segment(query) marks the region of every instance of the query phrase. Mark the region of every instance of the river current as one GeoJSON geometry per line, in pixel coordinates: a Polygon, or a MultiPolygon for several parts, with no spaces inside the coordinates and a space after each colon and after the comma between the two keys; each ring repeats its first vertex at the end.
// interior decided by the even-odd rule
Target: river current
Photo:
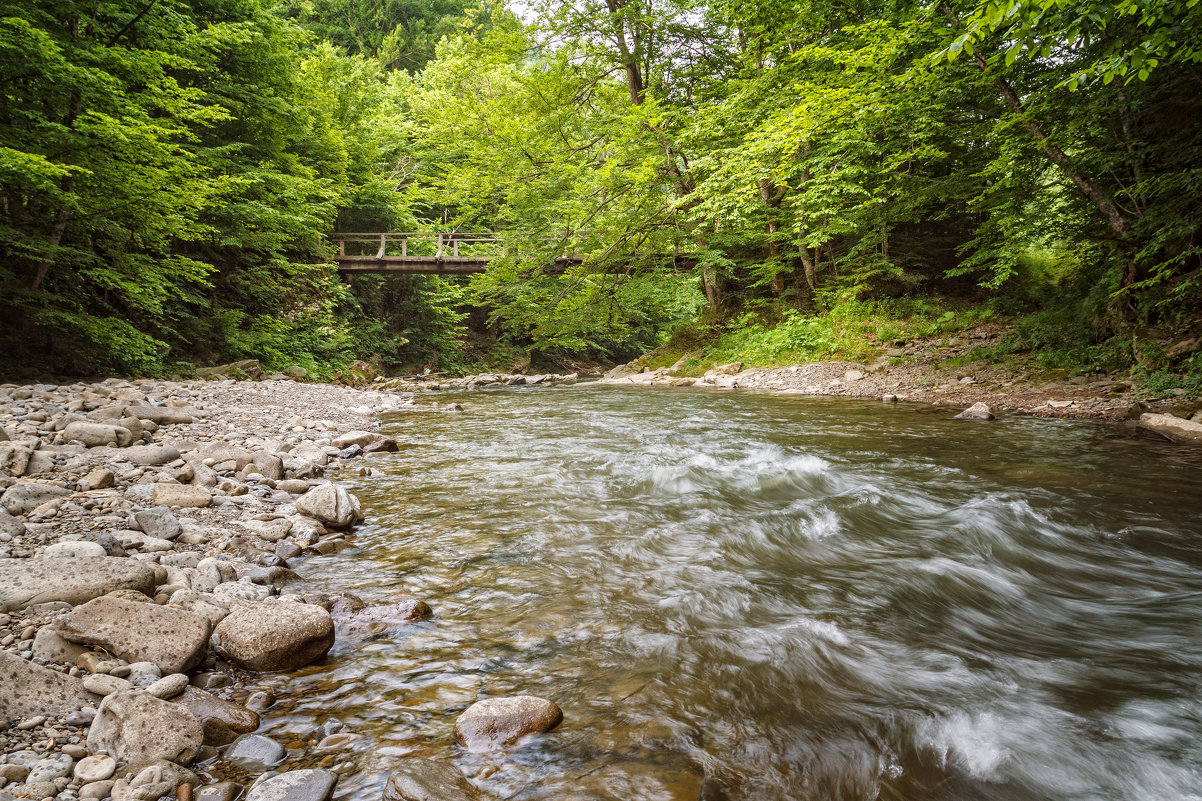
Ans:
{"type": "Polygon", "coordinates": [[[402,452],[369,459],[384,477],[341,477],[362,500],[367,518],[350,550],[304,562],[300,572],[313,588],[355,592],[371,605],[416,596],[434,608],[432,619],[368,638],[341,640],[324,663],[264,681],[286,700],[268,713],[266,731],[298,746],[336,728],[363,736],[334,759],[343,775],[338,798],[378,798],[391,763],[406,755],[451,760],[479,786],[507,799],[905,801],[1185,801],[1202,795],[1202,451],[1143,440],[1117,425],[1014,417],[985,424],[952,421],[949,409],[743,393],[578,387],[443,395],[435,405],[387,418],[382,430],[402,442],[402,452]],[[468,755],[452,743],[455,716],[481,697],[533,694],[558,702],[566,715],[560,728],[509,752],[468,755]],[[436,410],[453,399],[468,409],[457,415],[436,410]]]}

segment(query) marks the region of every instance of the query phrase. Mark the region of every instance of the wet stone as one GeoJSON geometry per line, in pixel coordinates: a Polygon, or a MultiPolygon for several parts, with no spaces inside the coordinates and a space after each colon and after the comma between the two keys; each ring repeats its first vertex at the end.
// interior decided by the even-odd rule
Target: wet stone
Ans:
{"type": "Polygon", "coordinates": [[[328,770],[313,769],[291,771],[264,779],[254,785],[247,794],[245,801],[328,801],[332,795],[338,780],[338,775],[328,770]]]}
{"type": "Polygon", "coordinates": [[[526,735],[550,731],[562,721],[563,715],[559,707],[550,701],[532,696],[515,696],[513,697],[486,699],[475,703],[459,716],[456,722],[454,732],[456,742],[471,751],[484,751],[513,744],[526,735]]]}
{"type": "Polygon", "coordinates": [[[240,737],[229,747],[224,756],[226,761],[247,772],[260,772],[273,768],[284,761],[286,754],[284,747],[271,738],[261,735],[248,734],[240,737]]]}
{"type": "Polygon", "coordinates": [[[390,775],[383,794],[383,801],[495,801],[496,797],[472,785],[454,765],[425,759],[402,759],[390,775]]]}

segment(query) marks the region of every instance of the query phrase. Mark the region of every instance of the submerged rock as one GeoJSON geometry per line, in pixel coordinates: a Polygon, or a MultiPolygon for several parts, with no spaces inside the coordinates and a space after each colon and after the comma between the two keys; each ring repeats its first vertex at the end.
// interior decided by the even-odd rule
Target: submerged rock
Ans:
{"type": "Polygon", "coordinates": [[[225,760],[245,771],[255,773],[273,768],[285,761],[286,753],[284,747],[274,740],[263,735],[247,734],[238,737],[224,754],[225,760]]]}
{"type": "Polygon", "coordinates": [[[383,794],[383,801],[494,801],[497,797],[472,785],[457,768],[450,764],[433,760],[411,758],[401,760],[390,775],[383,794]]]}
{"type": "Polygon", "coordinates": [[[263,779],[252,786],[244,801],[327,801],[331,798],[339,777],[331,771],[316,769],[290,771],[263,779]]]}
{"type": "Polygon", "coordinates": [[[500,747],[511,745],[524,736],[549,731],[557,726],[563,719],[562,710],[553,702],[533,696],[517,696],[513,697],[486,699],[474,704],[459,716],[455,725],[454,734],[456,742],[472,751],[485,751],[500,747]]]}

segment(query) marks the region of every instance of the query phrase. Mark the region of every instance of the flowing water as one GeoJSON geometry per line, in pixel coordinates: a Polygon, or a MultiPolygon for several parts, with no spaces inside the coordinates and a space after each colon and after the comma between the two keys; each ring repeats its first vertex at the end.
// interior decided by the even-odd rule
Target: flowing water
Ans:
{"type": "Polygon", "coordinates": [[[340,755],[340,798],[377,798],[390,765],[403,755],[450,759],[479,786],[510,799],[1019,800],[1167,801],[1202,797],[1202,451],[1138,439],[1126,428],[1097,423],[1013,418],[989,424],[954,422],[946,409],[737,393],[578,387],[441,396],[465,404],[467,413],[411,412],[388,419],[383,429],[408,446],[400,453],[370,460],[386,477],[348,479],[368,514],[351,550],[307,561],[301,571],[311,586],[355,592],[371,605],[417,595],[434,607],[434,618],[371,638],[340,641],[325,663],[267,681],[285,698],[267,717],[267,730],[298,747],[341,724],[364,737],[340,755]],[[480,697],[530,693],[557,701],[566,715],[560,728],[506,753],[466,755],[451,740],[455,717],[480,697]]]}

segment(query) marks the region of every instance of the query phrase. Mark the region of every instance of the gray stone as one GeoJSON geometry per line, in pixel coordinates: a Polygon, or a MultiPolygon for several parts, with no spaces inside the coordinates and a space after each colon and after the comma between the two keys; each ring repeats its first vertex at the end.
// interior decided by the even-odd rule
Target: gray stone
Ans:
{"type": "Polygon", "coordinates": [[[57,785],[53,782],[28,782],[22,786],[20,793],[22,798],[39,799],[53,798],[58,791],[57,785]]]}
{"type": "Polygon", "coordinates": [[[71,757],[64,754],[57,754],[39,760],[31,769],[26,781],[28,783],[52,782],[56,779],[67,776],[71,773],[74,761],[71,757]]]}
{"type": "Polygon", "coordinates": [[[62,636],[71,641],[99,647],[114,655],[131,662],[153,662],[164,674],[185,672],[198,664],[204,657],[210,632],[209,621],[200,615],[183,610],[154,604],[133,602],[109,596],[95,599],[58,618],[54,624],[62,636]]]}
{"type": "Polygon", "coordinates": [[[62,541],[48,546],[43,553],[43,558],[49,559],[58,558],[91,558],[104,557],[108,555],[106,549],[100,543],[84,540],[76,541],[62,541]]]}
{"type": "Polygon", "coordinates": [[[86,784],[105,780],[110,778],[114,775],[117,765],[116,761],[111,756],[103,755],[93,755],[80,760],[74,767],[74,778],[82,784],[86,784]]]}
{"type": "Polygon", "coordinates": [[[58,663],[74,664],[77,657],[88,649],[84,647],[71,642],[61,636],[52,626],[47,625],[39,628],[34,638],[33,647],[33,654],[35,658],[58,663]]]}
{"type": "Polygon", "coordinates": [[[111,780],[101,780],[103,781],[92,782],[85,785],[80,788],[79,795],[79,799],[96,800],[110,797],[114,782],[111,780]]]}
{"type": "Polygon", "coordinates": [[[162,506],[182,508],[198,508],[210,506],[212,502],[212,493],[206,488],[201,486],[164,483],[155,483],[153,487],[152,503],[156,506],[162,506]]]}
{"type": "Polygon", "coordinates": [[[45,502],[70,495],[70,491],[55,485],[30,481],[25,481],[13,485],[6,490],[0,499],[0,503],[7,512],[13,515],[24,515],[33,510],[45,502]]]}
{"type": "Polygon", "coordinates": [[[167,794],[174,797],[176,788],[185,784],[196,786],[200,784],[200,779],[195,773],[177,763],[161,759],[135,761],[115,771],[114,777],[119,780],[124,780],[132,787],[139,787],[147,785],[165,783],[171,787],[167,794]]]}
{"type": "Polygon", "coordinates": [[[0,559],[0,609],[19,610],[29,605],[57,601],[78,605],[116,590],[129,589],[153,596],[155,585],[155,574],[151,567],[132,559],[109,557],[83,557],[79,558],[34,559],[0,559]]]}
{"type": "Polygon", "coordinates": [[[1202,444],[1202,423],[1193,421],[1167,414],[1143,413],[1139,418],[1139,426],[1158,433],[1175,442],[1202,444]]]}
{"type": "Polygon", "coordinates": [[[135,512],[133,516],[135,521],[142,532],[152,537],[167,540],[174,540],[182,533],[183,529],[179,521],[169,508],[165,506],[157,506],[149,509],[135,512]]]}
{"type": "Polygon", "coordinates": [[[173,699],[185,691],[188,686],[189,680],[187,675],[182,673],[176,673],[167,675],[153,682],[146,687],[147,692],[156,697],[166,700],[173,699]]]}
{"type": "Polygon", "coordinates": [[[472,785],[457,768],[450,764],[433,760],[411,758],[400,760],[390,775],[384,790],[383,801],[494,801],[497,797],[472,785]]]}
{"type": "MultiPolygon", "coordinates": [[[[215,650],[223,657],[248,670],[263,671],[294,670],[322,657],[334,643],[335,631],[329,612],[319,607],[301,603],[264,601],[245,604],[236,608],[217,625],[214,635],[215,650]]],[[[231,586],[224,583],[219,589],[231,586]]]]}
{"type": "Polygon", "coordinates": [[[97,468],[86,475],[79,482],[79,486],[80,490],[85,492],[94,490],[110,488],[114,486],[115,480],[115,476],[113,472],[105,468],[97,468]]]}
{"type": "Polygon", "coordinates": [[[224,754],[226,761],[247,772],[264,772],[282,763],[287,756],[284,747],[269,737],[253,734],[246,734],[237,738],[224,754]]]}
{"type": "Polygon", "coordinates": [[[83,686],[90,692],[100,696],[105,697],[119,691],[133,689],[133,684],[124,678],[103,673],[93,673],[83,678],[83,686]]]}
{"type": "Polygon", "coordinates": [[[229,614],[228,600],[222,600],[211,594],[198,592],[191,590],[181,589],[172,594],[169,605],[198,614],[209,620],[210,624],[214,627],[229,614]]]}
{"type": "Polygon", "coordinates": [[[202,721],[205,744],[215,746],[225,745],[235,740],[237,736],[255,731],[259,726],[260,718],[254,711],[225,700],[196,687],[189,686],[172,701],[189,709],[202,721]]]}
{"type": "Polygon", "coordinates": [[[279,480],[284,478],[284,469],[282,460],[277,456],[264,452],[254,454],[253,463],[256,471],[265,477],[274,480],[279,480]]]}
{"type": "Polygon", "coordinates": [[[331,771],[316,769],[291,771],[266,778],[256,783],[247,794],[245,801],[327,801],[331,798],[339,776],[331,771]]]}
{"type": "Polygon", "coordinates": [[[373,432],[354,430],[341,435],[332,440],[332,445],[342,451],[355,445],[359,446],[365,453],[382,452],[394,452],[398,450],[398,445],[395,439],[373,432]]]}
{"type": "Polygon", "coordinates": [[[0,533],[8,536],[14,538],[22,536],[26,533],[26,528],[23,522],[9,514],[7,511],[0,506],[0,533]]]}
{"type": "Polygon", "coordinates": [[[159,425],[188,424],[193,422],[193,416],[189,408],[163,407],[144,405],[129,406],[125,411],[126,416],[140,420],[149,420],[159,425]]]}
{"type": "Polygon", "coordinates": [[[296,500],[295,505],[298,512],[316,519],[333,528],[345,528],[363,519],[360,504],[357,498],[340,485],[328,483],[313,488],[296,500]]]}
{"type": "Polygon", "coordinates": [[[119,760],[127,762],[162,759],[185,765],[193,761],[203,744],[203,727],[199,718],[189,710],[176,704],[156,698],[140,690],[125,690],[107,696],[101,704],[89,731],[87,745],[92,752],[105,751],[119,760]]]}
{"type": "Polygon", "coordinates": [[[34,664],[9,651],[0,650],[0,720],[16,721],[36,716],[54,716],[92,704],[95,698],[87,692],[79,679],[34,664]]]}
{"type": "Polygon", "coordinates": [[[123,448],[129,446],[134,440],[133,434],[129,429],[122,426],[93,422],[76,421],[67,425],[63,432],[64,438],[69,441],[78,441],[88,447],[113,446],[123,448]]]}
{"type": "Polygon", "coordinates": [[[995,419],[989,406],[982,402],[977,402],[972,405],[955,416],[955,419],[989,421],[995,419]]]}
{"type": "Polygon", "coordinates": [[[176,448],[165,445],[143,445],[126,448],[121,456],[136,465],[149,466],[165,465],[180,458],[180,453],[176,448]]]}
{"type": "Polygon", "coordinates": [[[550,731],[562,721],[563,715],[559,707],[550,701],[532,696],[515,696],[510,697],[486,699],[475,703],[459,716],[455,725],[454,734],[456,742],[473,752],[484,751],[513,744],[526,735],[550,731]]]}
{"type": "Polygon", "coordinates": [[[29,467],[31,452],[28,448],[16,445],[2,445],[0,449],[0,473],[12,477],[20,477],[25,475],[29,467]]]}

